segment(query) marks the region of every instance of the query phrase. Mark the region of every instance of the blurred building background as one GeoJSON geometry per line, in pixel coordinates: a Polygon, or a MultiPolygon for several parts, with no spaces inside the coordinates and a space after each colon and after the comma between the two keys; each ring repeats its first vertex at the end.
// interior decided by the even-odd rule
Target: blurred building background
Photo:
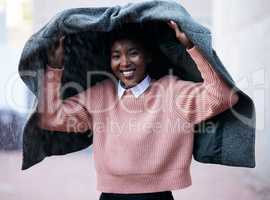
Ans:
{"type": "MultiPolygon", "coordinates": [[[[30,111],[33,97],[19,78],[17,69],[21,51],[27,39],[44,25],[50,18],[63,9],[78,7],[122,5],[131,1],[125,0],[105,0],[93,1],[79,0],[75,1],[69,0],[61,0],[57,1],[49,0],[45,1],[37,0],[0,0],[0,70],[0,168],[0,200],[24,200],[39,199],[43,200],[63,198],[68,200],[75,199],[98,199],[99,194],[96,190],[96,180],[93,162],[90,148],[80,152],[64,156],[57,156],[48,158],[41,163],[25,171],[20,170],[22,161],[21,144],[21,129],[30,111]]],[[[266,0],[239,0],[235,1],[229,0],[181,0],[180,3],[190,12],[193,17],[212,31],[213,37],[213,45],[224,64],[236,82],[238,87],[255,100],[257,118],[256,125],[256,155],[257,165],[255,169],[237,168],[203,164],[193,161],[192,168],[193,185],[187,189],[174,191],[175,199],[206,200],[212,199],[227,200],[235,199],[242,200],[270,200],[270,159],[268,154],[270,146],[269,124],[270,120],[270,103],[269,85],[270,72],[268,56],[270,52],[270,41],[267,36],[270,32],[270,2],[266,0]]]]}

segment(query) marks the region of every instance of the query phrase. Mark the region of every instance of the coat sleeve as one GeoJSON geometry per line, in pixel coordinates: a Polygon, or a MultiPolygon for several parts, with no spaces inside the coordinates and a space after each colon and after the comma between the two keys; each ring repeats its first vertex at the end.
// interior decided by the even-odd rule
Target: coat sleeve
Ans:
{"type": "Polygon", "coordinates": [[[38,109],[39,119],[38,124],[40,128],[49,130],[53,131],[72,132],[84,132],[92,128],[92,121],[90,113],[87,108],[87,104],[89,96],[89,89],[76,95],[63,100],[60,97],[61,80],[63,71],[63,69],[56,69],[48,66],[43,79],[43,83],[41,88],[41,92],[38,98],[38,109]]]}
{"type": "Polygon", "coordinates": [[[174,101],[176,108],[176,113],[190,123],[197,124],[218,114],[228,109],[234,105],[238,102],[239,98],[238,94],[233,91],[226,83],[215,71],[211,65],[207,60],[201,53],[197,47],[192,48],[187,50],[197,67],[200,72],[203,79],[203,82],[196,83],[191,81],[178,80],[177,79],[173,85],[173,91],[174,101]]]}

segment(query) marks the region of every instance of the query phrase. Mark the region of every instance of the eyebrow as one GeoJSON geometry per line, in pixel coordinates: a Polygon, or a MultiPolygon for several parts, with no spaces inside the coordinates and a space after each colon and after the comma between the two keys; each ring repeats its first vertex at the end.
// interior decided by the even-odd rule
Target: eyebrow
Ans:
{"type": "Polygon", "coordinates": [[[129,49],[128,50],[128,51],[135,50],[139,50],[139,48],[137,47],[133,47],[129,49]]]}
{"type": "MultiPolygon", "coordinates": [[[[128,51],[136,50],[140,50],[139,49],[138,47],[130,47],[132,48],[128,49],[128,51]]],[[[111,53],[119,53],[119,50],[115,49],[116,50],[112,50],[111,53]]]]}

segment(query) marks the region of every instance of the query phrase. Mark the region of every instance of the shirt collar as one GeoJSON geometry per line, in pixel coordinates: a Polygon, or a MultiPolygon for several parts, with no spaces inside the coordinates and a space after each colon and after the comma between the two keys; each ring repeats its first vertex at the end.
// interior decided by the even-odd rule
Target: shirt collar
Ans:
{"type": "MultiPolygon", "coordinates": [[[[138,97],[150,86],[151,78],[148,74],[142,81],[135,86],[131,88],[128,88],[132,91],[133,95],[137,98],[138,97]]],[[[119,99],[121,98],[124,93],[126,89],[126,88],[123,87],[119,79],[118,84],[118,95],[119,99]]]]}

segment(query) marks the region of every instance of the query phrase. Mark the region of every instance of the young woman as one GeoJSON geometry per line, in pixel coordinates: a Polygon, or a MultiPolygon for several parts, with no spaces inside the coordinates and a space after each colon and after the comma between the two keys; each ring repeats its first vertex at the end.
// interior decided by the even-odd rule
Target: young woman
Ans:
{"type": "Polygon", "coordinates": [[[153,58],[144,43],[136,38],[120,37],[112,41],[111,50],[111,69],[118,82],[107,79],[81,93],[64,100],[60,98],[61,77],[62,77],[64,61],[63,38],[60,39],[60,45],[49,52],[49,61],[44,81],[44,85],[38,107],[40,114],[39,127],[46,129],[67,132],[84,132],[89,129],[93,130],[94,135],[93,144],[93,152],[97,176],[97,189],[102,192],[100,200],[126,199],[143,200],[172,200],[173,198],[171,190],[181,189],[191,185],[190,166],[191,162],[194,134],[194,125],[222,112],[236,104],[238,100],[237,94],[231,94],[231,90],[221,78],[215,72],[210,64],[199,50],[179,28],[175,22],[171,21],[167,23],[175,32],[177,40],[184,46],[196,64],[203,78],[203,82],[197,83],[177,79],[174,75],[167,75],[157,80],[151,79],[146,69],[153,58]]]}

